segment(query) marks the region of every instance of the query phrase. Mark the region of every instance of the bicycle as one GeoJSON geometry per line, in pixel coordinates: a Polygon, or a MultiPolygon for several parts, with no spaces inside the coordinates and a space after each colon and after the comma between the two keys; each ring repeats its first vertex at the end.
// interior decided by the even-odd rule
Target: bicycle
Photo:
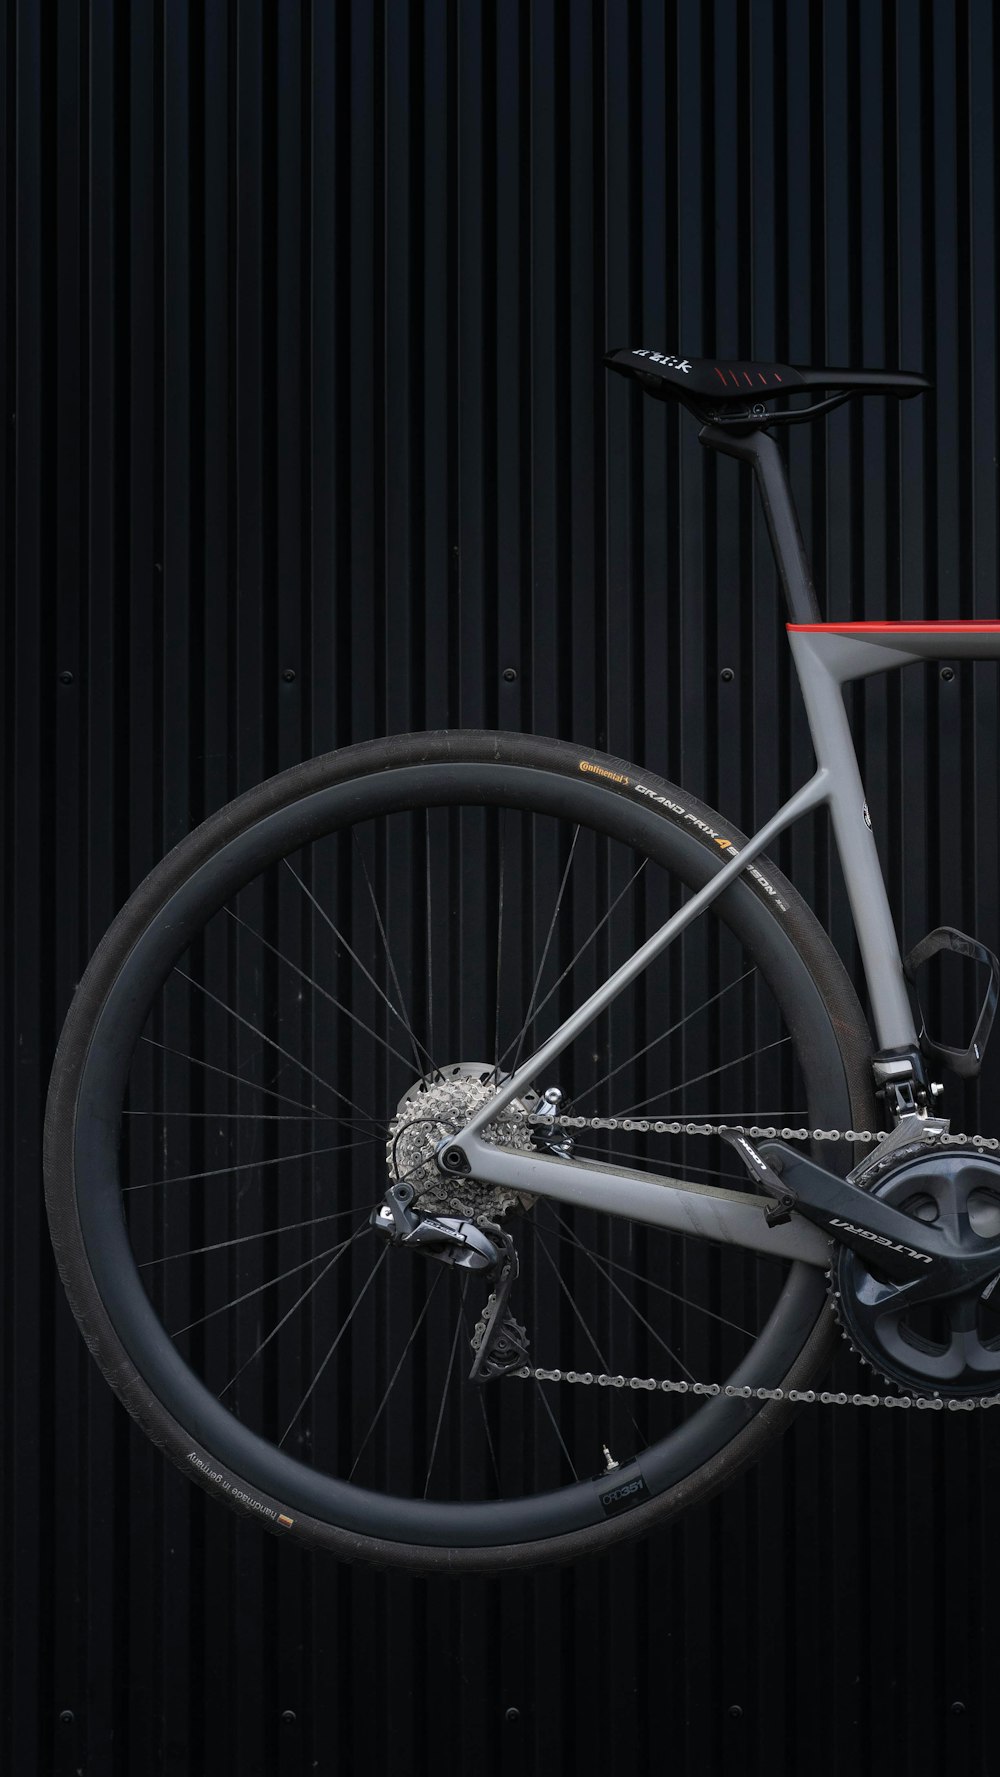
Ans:
{"type": "Polygon", "coordinates": [[[695,414],[703,443],[753,466],[788,608],[787,630],[816,756],[815,772],[750,839],[678,787],[627,762],[549,738],[465,731],[393,736],[306,761],[237,798],[181,842],[136,890],[103,939],[71,1003],[55,1061],[46,1119],[46,1190],[53,1245],[74,1314],[110,1385],[146,1433],[196,1483],[273,1531],[338,1554],[422,1571],[509,1568],[580,1556],[642,1533],[728,1482],[762,1452],[804,1399],[958,1410],[1000,1401],[1000,1143],[954,1135],[937,1111],[939,1066],[976,1072],[995,1011],[1000,967],[985,946],[943,927],[901,960],[841,690],[846,682],[924,659],[1000,657],[1000,624],[823,623],[774,431],[869,392],[905,400],[929,386],[921,376],[681,359],[645,349],[609,351],[604,363],[695,414]],[[840,854],[874,1017],[874,1038],[832,941],[765,851],[796,819],[825,806],[840,854]],[[982,1013],[968,1049],[947,1049],[917,1026],[907,980],[943,949],[990,971],[982,1013]],[[896,1393],[816,1395],[811,1386],[843,1334],[896,1393]],[[757,1040],[732,1054],[733,1012],[757,1040]]]}

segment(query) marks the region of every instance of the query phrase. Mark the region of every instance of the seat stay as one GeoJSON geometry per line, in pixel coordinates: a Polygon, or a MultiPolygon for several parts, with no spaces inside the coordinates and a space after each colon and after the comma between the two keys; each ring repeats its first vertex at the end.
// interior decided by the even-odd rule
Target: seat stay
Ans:
{"type": "Polygon", "coordinates": [[[461,1146],[495,1120],[512,1101],[536,1083],[542,1072],[635,980],[664,952],[784,830],[831,799],[830,772],[822,765],[737,851],[731,844],[726,863],[623,962],[560,1025],[547,1040],[498,1085],[497,1091],[477,1109],[454,1139],[455,1146],[461,1146]]]}

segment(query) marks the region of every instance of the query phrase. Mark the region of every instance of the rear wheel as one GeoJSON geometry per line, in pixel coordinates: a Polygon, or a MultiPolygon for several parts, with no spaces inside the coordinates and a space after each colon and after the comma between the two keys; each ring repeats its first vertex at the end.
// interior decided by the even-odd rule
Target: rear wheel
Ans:
{"type": "MultiPolygon", "coordinates": [[[[509,1304],[540,1367],[785,1387],[804,1386],[829,1352],[823,1273],[540,1200],[509,1201],[436,1173],[433,1147],[682,901],[719,869],[736,831],[674,786],[625,764],[540,738],[459,732],[390,738],[311,761],[261,785],[199,827],[140,886],[105,937],[74,997],[56,1058],[46,1123],[47,1195],[54,1246],[74,1312],[113,1389],[155,1442],[208,1490],[277,1531],[347,1555],[421,1569],[530,1565],[596,1550],[665,1518],[732,1478],[786,1422],[784,1405],[577,1387],[522,1379],[468,1380],[491,1277],[388,1244],[370,1221],[394,1178],[409,1182],[413,1211],[491,1221],[514,1246],[521,1270],[509,1304]]],[[[559,1060],[551,1084],[578,1113],[841,1128],[871,1126],[867,1027],[844,971],[812,914],[764,861],[732,886],[559,1060]]],[[[735,1161],[719,1140],[580,1131],[581,1155],[742,1188],[735,1161]]],[[[518,1103],[498,1138],[528,1144],[527,1103],[518,1103]]]]}

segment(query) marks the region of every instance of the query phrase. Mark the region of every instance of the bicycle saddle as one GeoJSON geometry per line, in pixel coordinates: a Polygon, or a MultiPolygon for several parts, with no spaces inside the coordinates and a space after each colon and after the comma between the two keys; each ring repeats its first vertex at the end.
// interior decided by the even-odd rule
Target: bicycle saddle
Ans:
{"type": "Polygon", "coordinates": [[[853,395],[880,394],[906,399],[928,390],[932,385],[921,374],[889,370],[812,369],[768,362],[691,359],[649,348],[614,348],[605,353],[604,362],[609,369],[635,379],[646,392],[659,399],[677,398],[705,417],[715,417],[712,410],[721,409],[722,416],[733,412],[737,405],[745,412],[748,405],[806,390],[831,391],[829,397],[811,406],[769,412],[761,406],[754,416],[766,423],[776,419],[798,420],[837,404],[853,395]]]}

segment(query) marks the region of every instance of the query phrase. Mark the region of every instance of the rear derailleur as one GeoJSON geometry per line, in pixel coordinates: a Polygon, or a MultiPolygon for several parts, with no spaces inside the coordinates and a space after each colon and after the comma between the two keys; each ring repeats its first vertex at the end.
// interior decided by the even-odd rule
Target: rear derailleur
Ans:
{"type": "Polygon", "coordinates": [[[484,1272],[493,1278],[494,1286],[472,1335],[473,1363],[469,1380],[481,1382],[497,1379],[523,1366],[528,1360],[529,1343],[525,1328],[513,1318],[507,1304],[520,1267],[512,1238],[494,1221],[475,1222],[463,1217],[421,1215],[412,1208],[414,1189],[403,1181],[390,1185],[382,1204],[371,1214],[371,1225],[383,1238],[452,1267],[484,1272]]]}

